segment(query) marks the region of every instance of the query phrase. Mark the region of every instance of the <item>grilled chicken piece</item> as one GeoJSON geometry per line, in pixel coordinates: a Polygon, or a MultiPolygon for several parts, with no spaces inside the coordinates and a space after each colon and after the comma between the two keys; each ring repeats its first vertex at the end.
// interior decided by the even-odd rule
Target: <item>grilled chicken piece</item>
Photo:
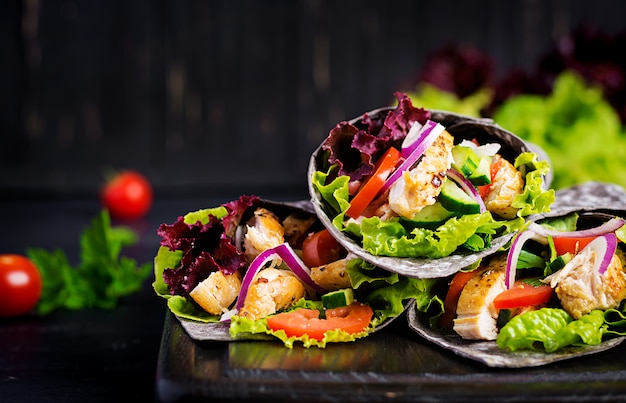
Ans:
{"type": "Polygon", "coordinates": [[[595,309],[600,309],[604,310],[618,307],[621,301],[626,298],[626,274],[621,260],[618,256],[614,255],[605,274],[600,274],[592,269],[594,261],[597,257],[595,251],[589,248],[584,248],[569,262],[560,270],[549,276],[545,279],[555,290],[563,308],[576,320],[595,309]]]}
{"type": "Polygon", "coordinates": [[[470,280],[462,290],[457,306],[457,317],[454,321],[453,330],[464,339],[496,340],[498,332],[497,325],[498,310],[494,308],[493,301],[497,295],[506,290],[505,281],[506,253],[499,256],[492,258],[486,267],[477,269],[481,271],[470,280]]]}
{"type": "Polygon", "coordinates": [[[520,172],[507,160],[496,154],[492,163],[500,163],[499,168],[490,187],[490,191],[484,201],[487,209],[491,212],[505,219],[512,219],[516,216],[518,209],[512,206],[514,198],[523,191],[524,185],[524,180],[520,172]]]}
{"type": "Polygon", "coordinates": [[[290,306],[305,295],[305,287],[300,281],[291,271],[272,268],[270,267],[259,272],[253,281],[249,288],[242,308],[239,310],[238,315],[252,320],[260,319],[290,306]]]}
{"type": "Polygon", "coordinates": [[[349,277],[346,271],[346,266],[348,259],[344,258],[328,264],[311,268],[311,277],[314,282],[329,291],[332,291],[352,287],[349,277]]]}
{"type": "Polygon", "coordinates": [[[220,270],[210,274],[208,278],[199,283],[190,293],[191,298],[202,307],[205,311],[214,315],[219,315],[227,311],[234,302],[240,292],[242,280],[241,274],[239,272],[229,275],[223,274],[220,270]]]}
{"type": "Polygon", "coordinates": [[[263,251],[277,246],[284,243],[284,238],[285,230],[279,218],[272,212],[264,208],[257,208],[254,213],[254,217],[250,218],[246,224],[246,232],[244,238],[244,248],[248,264],[263,251]]]}
{"type": "Polygon", "coordinates": [[[284,228],[284,240],[297,249],[301,249],[302,243],[306,237],[310,229],[317,219],[314,215],[309,215],[305,216],[300,214],[290,214],[283,220],[282,225],[284,228]]]}
{"type": "Polygon", "coordinates": [[[450,168],[453,161],[451,152],[453,145],[453,138],[447,131],[443,131],[425,152],[417,166],[405,172],[390,188],[388,200],[390,208],[397,214],[408,218],[412,217],[424,207],[435,203],[446,175],[446,171],[450,168]]]}

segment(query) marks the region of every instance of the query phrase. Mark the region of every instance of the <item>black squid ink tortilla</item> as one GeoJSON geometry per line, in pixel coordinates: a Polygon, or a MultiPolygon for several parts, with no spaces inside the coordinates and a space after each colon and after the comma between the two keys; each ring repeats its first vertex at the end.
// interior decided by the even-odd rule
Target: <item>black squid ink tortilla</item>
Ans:
{"type": "MultiPolygon", "coordinates": [[[[477,119],[443,111],[425,110],[414,106],[406,95],[397,92],[398,106],[375,109],[349,121],[339,123],[311,156],[308,171],[309,192],[314,209],[323,224],[348,251],[368,262],[404,276],[420,278],[440,278],[455,273],[506,246],[514,235],[524,224],[528,216],[548,212],[554,199],[554,190],[549,189],[552,173],[548,156],[539,147],[525,142],[488,119],[477,119]],[[494,166],[496,158],[519,175],[517,192],[512,196],[506,212],[489,211],[478,191],[492,186],[492,194],[498,194],[494,184],[475,185],[469,172],[458,173],[466,164],[454,158],[449,166],[429,177],[426,183],[438,181],[436,187],[450,187],[452,192],[434,190],[428,206],[414,214],[410,211],[404,215],[389,210],[391,196],[400,181],[423,164],[428,153],[443,135],[423,134],[428,125],[451,135],[454,143],[451,151],[471,149],[468,153],[482,153],[474,160],[479,167],[484,161],[494,166]],[[348,215],[356,197],[373,175],[378,163],[391,147],[401,151],[403,156],[363,214],[355,218],[348,215]],[[473,200],[457,202],[458,189],[471,196],[473,200]],[[415,127],[421,127],[421,137],[415,140],[415,127]],[[445,182],[455,182],[449,186],[445,182]]],[[[436,156],[432,161],[442,160],[436,156]]]]}
{"type": "Polygon", "coordinates": [[[303,251],[309,235],[325,231],[309,201],[279,202],[246,195],[216,207],[189,212],[171,224],[161,224],[158,230],[161,245],[154,260],[155,276],[153,287],[157,295],[166,299],[168,307],[191,337],[196,340],[228,341],[262,339],[280,340],[290,349],[296,341],[307,347],[325,347],[327,343],[354,341],[382,328],[401,315],[414,300],[428,295],[429,282],[402,276],[379,268],[343,250],[337,250],[336,261],[315,267],[307,267],[303,251]],[[305,310],[314,313],[312,329],[296,335],[290,326],[280,327],[288,322],[276,319],[283,314],[296,314],[305,310]],[[369,310],[370,316],[362,315],[369,310]]]}
{"type": "MultiPolygon", "coordinates": [[[[457,332],[459,324],[455,317],[453,329],[442,325],[445,312],[449,307],[447,303],[441,303],[444,313],[437,315],[431,306],[430,312],[414,304],[407,311],[408,324],[418,335],[455,354],[494,367],[524,368],[538,366],[606,351],[620,344],[626,334],[626,275],[624,271],[626,248],[624,241],[626,237],[626,191],[614,183],[589,182],[558,190],[551,212],[532,217],[530,225],[515,239],[507,253],[509,259],[515,255],[517,282],[542,278],[542,287],[551,287],[555,290],[549,300],[530,309],[526,308],[502,309],[496,313],[497,336],[494,340],[468,339],[466,326],[457,332]],[[578,240],[574,251],[570,254],[559,251],[560,244],[571,239],[578,240]],[[543,267],[531,263],[536,256],[543,256],[545,263],[543,267]],[[595,240],[583,246],[577,244],[586,238],[595,240]],[[583,293],[585,289],[593,290],[591,295],[583,293]],[[508,317],[512,311],[518,320],[508,317]]],[[[443,285],[450,284],[452,276],[441,280],[443,285]]],[[[441,298],[448,298],[445,292],[438,291],[441,298]]],[[[494,298],[492,307],[497,310],[494,298]]],[[[485,324],[485,316],[480,323],[485,324]]]]}

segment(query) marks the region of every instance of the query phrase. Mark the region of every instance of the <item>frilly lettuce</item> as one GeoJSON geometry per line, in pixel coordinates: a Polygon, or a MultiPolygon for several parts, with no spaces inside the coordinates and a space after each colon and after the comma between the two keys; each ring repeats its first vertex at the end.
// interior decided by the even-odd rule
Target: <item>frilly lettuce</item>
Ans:
{"type": "MultiPolygon", "coordinates": [[[[272,331],[267,325],[267,319],[251,320],[236,315],[231,318],[230,333],[233,337],[240,337],[246,334],[269,334],[281,340],[289,348],[293,347],[294,342],[299,341],[306,347],[316,346],[323,347],[330,342],[340,342],[353,341],[368,335],[385,322],[402,314],[409,301],[414,301],[420,306],[428,306],[435,298],[431,290],[435,283],[434,279],[425,279],[407,278],[394,273],[382,270],[360,259],[353,259],[348,263],[347,270],[358,300],[367,303],[372,307],[374,314],[370,326],[363,332],[350,334],[340,329],[328,331],[322,340],[311,339],[306,335],[299,337],[287,337],[284,331],[272,331]]],[[[321,302],[301,299],[290,309],[305,308],[322,310],[321,302]]]]}
{"type": "Polygon", "coordinates": [[[567,346],[586,345],[597,345],[601,343],[603,335],[607,328],[604,318],[604,312],[600,310],[594,310],[575,321],[564,309],[554,308],[543,308],[535,311],[531,311],[513,318],[501,329],[496,342],[499,348],[514,351],[524,349],[538,349],[541,344],[547,353],[553,352],[567,346]]]}
{"type": "Polygon", "coordinates": [[[581,77],[570,71],[565,71],[556,78],[552,93],[546,96],[525,94],[515,96],[507,100],[495,111],[493,118],[499,125],[521,137],[539,146],[550,156],[554,173],[553,188],[557,189],[592,180],[616,183],[626,187],[626,137],[618,114],[603,96],[601,88],[587,85],[581,77]]]}
{"type": "Polygon", "coordinates": [[[350,206],[348,189],[349,177],[340,175],[330,182],[326,183],[335,167],[331,166],[327,172],[316,171],[312,179],[312,183],[323,202],[326,213],[332,220],[334,226],[355,238],[360,240],[363,248],[374,255],[400,257],[414,257],[437,258],[448,256],[461,247],[474,251],[490,246],[491,237],[500,233],[506,233],[520,229],[524,222],[523,216],[548,211],[555,198],[554,189],[543,189],[543,176],[549,172],[550,166],[547,161],[539,161],[535,153],[525,152],[517,157],[514,164],[517,168],[523,167],[526,174],[525,186],[522,193],[515,198],[513,205],[519,209],[517,218],[507,221],[496,220],[489,212],[452,218],[435,230],[418,228],[408,231],[395,219],[383,221],[377,217],[365,218],[358,222],[354,220],[345,220],[345,213],[350,206]]]}

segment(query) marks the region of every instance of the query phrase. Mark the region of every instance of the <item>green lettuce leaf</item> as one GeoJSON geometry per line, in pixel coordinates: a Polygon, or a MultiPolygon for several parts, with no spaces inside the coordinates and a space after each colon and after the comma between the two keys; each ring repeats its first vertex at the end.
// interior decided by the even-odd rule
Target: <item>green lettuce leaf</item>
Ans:
{"type": "Polygon", "coordinates": [[[565,310],[556,308],[543,308],[538,310],[528,312],[513,318],[500,330],[496,341],[499,348],[514,351],[525,349],[535,350],[541,347],[547,352],[553,352],[567,346],[596,345],[600,343],[606,328],[604,321],[604,311],[595,310],[577,320],[573,319],[565,310]]]}
{"type": "MultiPolygon", "coordinates": [[[[246,334],[268,334],[278,338],[289,348],[293,347],[294,342],[299,341],[306,347],[316,346],[323,347],[330,342],[340,342],[353,341],[359,338],[365,337],[386,321],[390,320],[402,314],[409,301],[414,300],[421,307],[429,306],[435,298],[431,290],[437,280],[432,279],[419,279],[403,277],[376,267],[360,259],[353,259],[348,264],[347,270],[354,288],[357,300],[368,304],[373,310],[373,317],[369,327],[363,332],[351,334],[340,329],[327,332],[322,340],[311,339],[307,335],[300,337],[287,337],[283,330],[275,331],[268,328],[266,319],[250,320],[236,315],[231,318],[230,333],[234,338],[246,334]]],[[[322,310],[321,302],[301,299],[290,310],[303,307],[305,308],[322,310]]]]}
{"type": "Polygon", "coordinates": [[[523,167],[523,170],[527,172],[525,178],[525,185],[522,193],[516,196],[513,201],[512,206],[519,209],[517,214],[521,217],[550,211],[550,207],[555,200],[555,193],[554,189],[545,190],[543,187],[543,176],[548,174],[551,168],[549,163],[545,160],[539,161],[536,153],[526,152],[519,155],[514,162],[514,166],[519,169],[523,167]]]}
{"type": "Polygon", "coordinates": [[[378,217],[364,218],[359,222],[352,220],[345,220],[345,213],[349,207],[348,176],[340,176],[326,184],[333,169],[332,165],[327,172],[315,171],[311,182],[319,194],[326,213],[332,220],[334,226],[353,238],[360,241],[363,248],[371,254],[381,256],[438,258],[448,256],[461,248],[472,251],[477,251],[487,248],[491,245],[491,237],[495,235],[519,230],[524,222],[523,217],[536,213],[547,212],[555,199],[554,189],[542,189],[543,177],[550,171],[550,164],[546,161],[539,161],[535,153],[526,152],[519,155],[515,161],[515,166],[526,172],[525,186],[522,193],[516,196],[512,205],[518,209],[518,218],[507,221],[496,220],[489,212],[452,218],[435,230],[416,228],[409,231],[397,220],[393,219],[382,221],[378,217]]]}
{"type": "Polygon", "coordinates": [[[508,99],[495,111],[493,118],[498,124],[520,137],[541,147],[550,157],[554,175],[552,187],[557,189],[592,180],[613,183],[626,186],[626,146],[626,134],[617,113],[605,98],[600,87],[588,85],[580,76],[570,71],[563,71],[555,80],[552,93],[547,96],[522,94],[508,99]]]}

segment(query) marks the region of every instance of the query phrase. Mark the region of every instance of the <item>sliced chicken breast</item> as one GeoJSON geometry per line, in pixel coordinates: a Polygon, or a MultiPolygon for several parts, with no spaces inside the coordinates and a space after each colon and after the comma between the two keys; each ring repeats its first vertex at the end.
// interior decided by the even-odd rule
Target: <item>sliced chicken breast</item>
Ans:
{"type": "Polygon", "coordinates": [[[291,271],[272,268],[266,268],[258,273],[249,288],[243,306],[239,311],[237,315],[254,320],[265,317],[278,311],[287,308],[304,296],[306,291],[304,286],[301,282],[291,271]]]}
{"type": "Polygon", "coordinates": [[[514,198],[524,190],[524,180],[520,172],[507,160],[496,154],[492,163],[499,163],[499,169],[495,175],[488,195],[484,200],[486,208],[491,212],[505,219],[512,219],[516,216],[518,209],[512,206],[514,198]]]}
{"type": "Polygon", "coordinates": [[[389,207],[398,215],[411,218],[424,207],[435,203],[446,175],[446,171],[450,168],[453,161],[451,150],[453,146],[453,138],[445,129],[425,152],[417,166],[407,171],[390,187],[388,199],[389,207]]]}
{"type": "Polygon", "coordinates": [[[486,267],[476,269],[481,271],[466,284],[461,293],[457,306],[457,317],[454,321],[453,330],[465,339],[495,340],[498,334],[497,323],[498,311],[493,304],[495,297],[506,290],[505,281],[506,253],[499,256],[492,258],[486,267]]]}
{"type": "Polygon", "coordinates": [[[244,237],[244,248],[247,259],[249,263],[263,251],[277,246],[285,242],[284,238],[285,234],[284,228],[279,218],[272,212],[264,208],[257,208],[254,213],[254,216],[247,221],[246,226],[246,231],[244,237]]]}
{"type": "Polygon", "coordinates": [[[604,310],[618,307],[621,301],[626,298],[626,275],[621,259],[615,254],[611,260],[607,270],[603,275],[591,269],[597,257],[595,251],[589,248],[584,248],[569,262],[560,270],[545,279],[554,289],[563,307],[573,318],[577,319],[595,309],[600,309],[604,310]]]}
{"type": "Polygon", "coordinates": [[[329,291],[332,291],[352,287],[346,268],[348,259],[344,258],[328,264],[311,268],[311,277],[314,282],[329,291]]]}
{"type": "Polygon", "coordinates": [[[207,312],[215,315],[219,315],[229,310],[240,292],[242,280],[242,275],[238,272],[231,275],[224,275],[221,271],[217,271],[210,274],[209,277],[198,284],[190,293],[190,297],[207,312]]]}

